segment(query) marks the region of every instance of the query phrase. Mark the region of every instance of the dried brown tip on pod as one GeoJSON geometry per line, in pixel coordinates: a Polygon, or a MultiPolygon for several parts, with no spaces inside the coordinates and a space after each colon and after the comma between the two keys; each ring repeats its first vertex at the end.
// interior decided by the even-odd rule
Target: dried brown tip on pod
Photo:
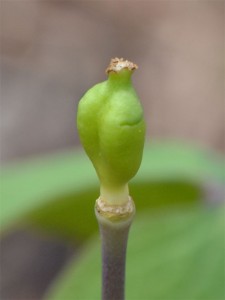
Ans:
{"type": "Polygon", "coordinates": [[[129,60],[125,60],[122,58],[116,58],[118,57],[111,59],[110,63],[106,70],[106,74],[108,74],[112,72],[117,73],[121,71],[123,69],[127,69],[131,71],[137,70],[138,66],[132,62],[128,61],[129,60]]]}

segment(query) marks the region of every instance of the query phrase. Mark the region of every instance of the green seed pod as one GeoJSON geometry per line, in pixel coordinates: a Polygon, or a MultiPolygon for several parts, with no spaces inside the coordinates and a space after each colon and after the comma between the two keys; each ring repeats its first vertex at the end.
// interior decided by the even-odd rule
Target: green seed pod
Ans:
{"type": "Polygon", "coordinates": [[[143,111],[137,95],[132,85],[131,76],[134,70],[138,68],[136,65],[126,60],[116,58],[111,60],[110,64],[106,71],[108,75],[108,80],[98,84],[88,90],[79,102],[77,117],[77,126],[81,142],[86,152],[93,164],[95,168],[101,184],[101,196],[103,200],[113,205],[121,204],[126,202],[128,198],[128,182],[137,172],[141,163],[145,134],[145,122],[143,116],[143,111]]]}

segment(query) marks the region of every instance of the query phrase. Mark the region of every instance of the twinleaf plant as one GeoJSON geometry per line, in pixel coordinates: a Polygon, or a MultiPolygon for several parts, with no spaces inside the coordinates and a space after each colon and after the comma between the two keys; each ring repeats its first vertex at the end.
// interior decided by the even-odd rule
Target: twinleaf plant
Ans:
{"type": "Polygon", "coordinates": [[[137,65],[127,60],[116,58],[111,60],[106,72],[108,76],[107,80],[96,85],[87,91],[80,101],[78,106],[77,123],[78,130],[81,142],[87,154],[92,162],[98,176],[100,184],[100,195],[95,204],[95,212],[99,225],[102,241],[102,299],[107,300],[115,299],[120,300],[124,299],[125,263],[127,241],[129,229],[135,212],[135,206],[133,201],[129,194],[128,183],[130,179],[134,177],[140,167],[145,137],[145,123],[143,115],[143,110],[138,97],[132,84],[131,77],[134,70],[137,69],[137,65]]]}

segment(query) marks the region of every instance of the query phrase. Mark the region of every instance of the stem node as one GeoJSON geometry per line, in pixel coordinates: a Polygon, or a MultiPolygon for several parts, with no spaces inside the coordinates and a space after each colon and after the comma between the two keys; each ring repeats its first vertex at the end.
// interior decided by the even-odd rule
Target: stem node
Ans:
{"type": "Polygon", "coordinates": [[[128,202],[124,205],[120,206],[114,205],[114,206],[106,204],[101,198],[97,199],[95,208],[95,212],[98,222],[100,230],[102,243],[102,300],[124,300],[125,267],[127,242],[129,231],[135,212],[135,204],[130,196],[128,202]]]}

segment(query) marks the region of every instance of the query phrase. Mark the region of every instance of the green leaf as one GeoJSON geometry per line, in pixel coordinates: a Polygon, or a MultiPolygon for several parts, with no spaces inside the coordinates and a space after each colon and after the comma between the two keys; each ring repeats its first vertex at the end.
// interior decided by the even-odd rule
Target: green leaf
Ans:
{"type": "MultiPolygon", "coordinates": [[[[93,199],[97,199],[98,195],[98,189],[91,189],[89,190],[75,194],[69,194],[62,197],[56,198],[40,208],[30,213],[26,220],[32,225],[46,230],[53,235],[59,235],[71,240],[81,240],[89,236],[98,229],[97,223],[94,212],[94,203],[93,199]]],[[[195,202],[199,199],[201,192],[197,186],[183,182],[149,182],[144,184],[133,184],[131,188],[131,193],[136,202],[136,206],[137,212],[150,207],[154,209],[161,207],[176,205],[182,205],[195,202]],[[183,195],[182,200],[180,199],[180,195],[183,195]]]]}
{"type": "Polygon", "coordinates": [[[224,156],[216,155],[216,153],[199,149],[188,144],[176,142],[169,142],[155,141],[146,145],[144,153],[141,169],[135,178],[135,182],[147,180],[170,180],[178,179],[190,182],[200,183],[204,182],[215,181],[223,184],[225,180],[225,174],[224,169],[225,165],[224,156]]]}
{"type": "MultiPolygon", "coordinates": [[[[20,222],[28,222],[49,231],[54,234],[59,234],[71,238],[77,237],[84,238],[88,236],[96,230],[97,226],[93,212],[94,202],[99,195],[97,178],[93,167],[83,152],[76,151],[74,152],[42,157],[6,167],[1,171],[1,216],[0,220],[1,230],[5,230],[20,222]]],[[[209,153],[184,146],[178,143],[153,142],[145,146],[144,157],[140,171],[131,184],[131,194],[135,201],[138,210],[150,207],[155,207],[193,201],[200,198],[202,184],[209,182],[222,183],[222,173],[223,167],[222,160],[209,153]],[[182,201],[179,200],[182,194],[182,201]]]]}
{"type": "MultiPolygon", "coordinates": [[[[224,225],[224,207],[203,209],[169,210],[165,210],[154,214],[150,213],[140,214],[132,226],[128,247],[127,268],[127,276],[126,299],[131,300],[151,300],[222,300],[225,296],[224,281],[225,283],[224,258],[225,251],[224,246],[225,223],[224,225]]],[[[79,261],[75,260],[56,281],[50,290],[46,298],[50,300],[70,300],[74,299],[79,300],[100,300],[101,279],[100,260],[100,240],[95,240],[88,244],[84,252],[79,261]]]]}
{"type": "Polygon", "coordinates": [[[22,220],[24,216],[28,215],[46,205],[55,205],[55,200],[59,197],[63,197],[69,193],[74,193],[75,191],[78,196],[81,191],[86,190],[87,186],[91,189],[95,186],[97,186],[97,181],[94,170],[91,167],[83,152],[78,151],[74,153],[67,153],[56,155],[41,157],[34,160],[30,160],[6,167],[1,173],[1,194],[2,198],[1,215],[1,230],[7,229],[9,227],[14,223],[22,220]]]}

